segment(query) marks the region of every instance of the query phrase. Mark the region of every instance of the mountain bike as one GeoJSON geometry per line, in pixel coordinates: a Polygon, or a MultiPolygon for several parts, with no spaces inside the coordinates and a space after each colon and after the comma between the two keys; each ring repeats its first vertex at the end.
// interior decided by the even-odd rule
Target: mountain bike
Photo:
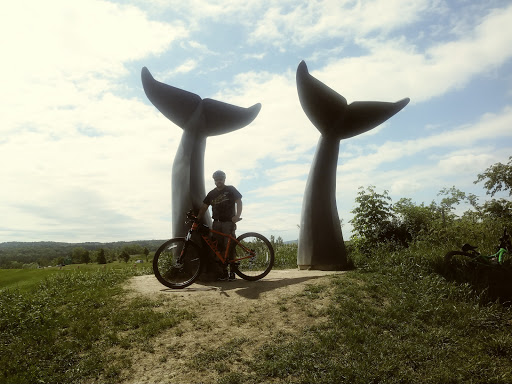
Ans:
{"type": "Polygon", "coordinates": [[[499,240],[498,250],[496,253],[489,255],[483,255],[476,249],[478,248],[467,243],[462,246],[461,250],[453,251],[449,251],[445,256],[445,262],[451,262],[454,257],[459,258],[466,259],[466,261],[476,262],[476,263],[488,265],[496,264],[501,265],[503,264],[504,254],[512,250],[512,245],[511,240],[506,228],[505,228],[502,236],[499,240]]]}
{"type": "Polygon", "coordinates": [[[184,288],[192,284],[200,275],[207,256],[205,250],[211,249],[214,255],[224,267],[229,266],[240,277],[246,280],[255,281],[265,277],[273,267],[274,261],[274,250],[268,239],[259,233],[251,232],[243,234],[236,238],[230,235],[211,229],[206,225],[198,223],[195,215],[190,210],[187,214],[186,224],[192,224],[186,236],[171,239],[162,244],[155,254],[153,261],[153,270],[158,281],[169,288],[178,289],[184,288]],[[217,246],[217,242],[211,237],[212,233],[228,239],[224,253],[220,252],[217,246]]]}

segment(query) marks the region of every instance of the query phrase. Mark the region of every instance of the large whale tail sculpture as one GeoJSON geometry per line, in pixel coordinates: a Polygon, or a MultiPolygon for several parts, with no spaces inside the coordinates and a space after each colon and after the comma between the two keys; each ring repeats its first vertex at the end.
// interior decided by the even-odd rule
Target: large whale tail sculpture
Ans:
{"type": "MultiPolygon", "coordinates": [[[[148,69],[144,67],[141,72],[141,78],[144,90],[148,98],[159,111],[172,122],[183,129],[183,134],[173,163],[172,180],[172,231],[173,237],[184,236],[188,230],[185,224],[186,212],[191,209],[199,210],[205,195],[204,170],[204,156],[207,137],[223,134],[237,130],[251,123],[257,116],[261,108],[261,104],[256,104],[248,108],[244,108],[207,98],[203,99],[198,95],[160,82],[154,79],[148,69]]],[[[206,215],[205,220],[206,224],[211,225],[211,218],[206,215]]]]}
{"type": "Polygon", "coordinates": [[[305,113],[321,134],[308,178],[304,195],[302,209],[297,262],[300,269],[342,270],[348,268],[346,253],[336,203],[336,172],[340,140],[352,137],[375,128],[398,112],[409,103],[409,97],[394,103],[369,101],[365,102],[354,102],[348,105],[345,98],[309,74],[306,64],[303,60],[297,68],[296,78],[299,100],[305,113]]]}

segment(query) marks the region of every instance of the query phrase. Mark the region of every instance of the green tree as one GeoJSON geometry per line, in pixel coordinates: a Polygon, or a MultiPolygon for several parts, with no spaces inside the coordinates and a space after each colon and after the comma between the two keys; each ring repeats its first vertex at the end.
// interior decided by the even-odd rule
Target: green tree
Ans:
{"type": "Polygon", "coordinates": [[[65,258],[61,256],[56,258],[53,261],[53,265],[58,266],[56,265],[61,265],[65,264],[65,258]]]}
{"type": "Polygon", "coordinates": [[[432,222],[435,217],[435,214],[430,207],[425,206],[423,202],[421,205],[414,204],[410,198],[401,198],[397,203],[393,204],[392,209],[398,222],[405,227],[406,230],[412,239],[416,238],[426,231],[428,231],[432,222]]]}
{"type": "Polygon", "coordinates": [[[144,247],[143,251],[144,257],[145,255],[146,262],[148,262],[149,253],[150,253],[149,249],[146,247],[144,247]]]}
{"type": "Polygon", "coordinates": [[[493,165],[488,168],[482,173],[477,175],[477,180],[473,182],[476,183],[475,184],[485,180],[484,186],[487,190],[487,194],[490,194],[492,198],[497,192],[504,191],[508,190],[509,196],[512,195],[512,156],[510,156],[507,164],[497,163],[493,165]]]}
{"type": "Polygon", "coordinates": [[[372,243],[377,243],[390,224],[393,218],[391,200],[386,189],[381,195],[375,191],[375,186],[369,186],[366,190],[362,187],[359,188],[358,194],[355,200],[358,205],[351,211],[355,216],[350,222],[353,226],[355,235],[363,238],[372,243]]]}
{"type": "Polygon", "coordinates": [[[120,259],[125,261],[127,264],[128,260],[129,262],[130,256],[127,251],[123,250],[120,255],[120,259]]]}
{"type": "Polygon", "coordinates": [[[105,252],[103,248],[100,248],[99,251],[97,259],[97,263],[100,264],[106,264],[107,262],[105,255],[105,252]]]}
{"type": "Polygon", "coordinates": [[[505,199],[492,199],[492,200],[485,202],[481,209],[483,214],[493,219],[501,219],[512,220],[512,202],[505,199]]]}
{"type": "Polygon", "coordinates": [[[89,253],[85,248],[81,247],[74,247],[71,254],[71,259],[74,264],[85,263],[87,259],[89,263],[90,259],[89,253]]]}
{"type": "Polygon", "coordinates": [[[90,254],[91,253],[87,250],[85,250],[87,251],[82,254],[81,262],[87,264],[91,261],[90,254]]]}

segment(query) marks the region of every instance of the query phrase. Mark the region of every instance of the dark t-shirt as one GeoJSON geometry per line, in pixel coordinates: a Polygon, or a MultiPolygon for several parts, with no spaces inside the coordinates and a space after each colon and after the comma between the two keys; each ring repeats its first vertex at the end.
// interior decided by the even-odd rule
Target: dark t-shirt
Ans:
{"type": "Polygon", "coordinates": [[[235,205],[235,201],[242,198],[242,196],[238,190],[235,187],[226,185],[222,190],[214,189],[208,193],[203,202],[208,205],[212,205],[212,216],[214,220],[225,221],[231,221],[232,217],[236,215],[235,205]]]}

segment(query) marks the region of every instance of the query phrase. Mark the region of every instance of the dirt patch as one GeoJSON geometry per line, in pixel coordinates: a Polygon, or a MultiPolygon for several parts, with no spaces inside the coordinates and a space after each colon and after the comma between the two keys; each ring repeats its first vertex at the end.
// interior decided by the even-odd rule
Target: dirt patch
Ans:
{"type": "Polygon", "coordinates": [[[197,283],[180,290],[169,289],[159,283],[153,275],[140,276],[132,278],[127,287],[131,294],[146,295],[163,300],[193,312],[196,316],[159,336],[153,343],[151,352],[140,351],[136,359],[125,383],[215,383],[223,373],[241,372],[248,373],[249,368],[246,362],[251,359],[261,346],[277,337],[291,338],[298,334],[305,328],[325,320],[324,312],[330,276],[344,272],[292,270],[273,270],[263,280],[251,282],[240,279],[229,282],[197,283]],[[317,289],[308,291],[313,285],[317,289]]]}

